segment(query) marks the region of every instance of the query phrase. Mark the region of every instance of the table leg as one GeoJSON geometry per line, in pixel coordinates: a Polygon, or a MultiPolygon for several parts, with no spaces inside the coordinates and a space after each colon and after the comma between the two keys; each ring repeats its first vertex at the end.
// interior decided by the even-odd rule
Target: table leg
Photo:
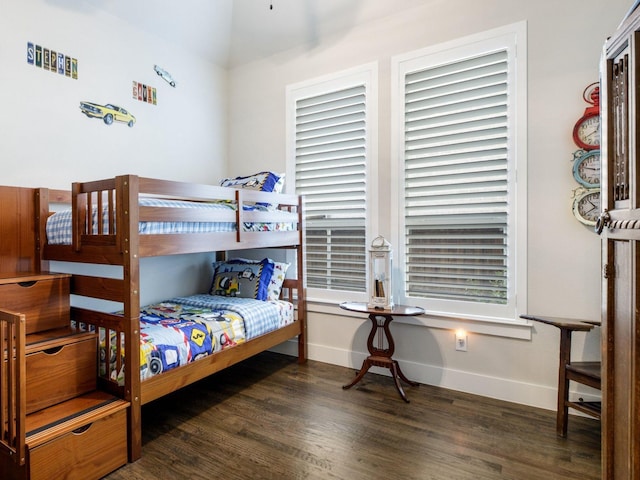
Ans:
{"type": "Polygon", "coordinates": [[[394,363],[397,371],[398,376],[406,383],[410,385],[411,386],[418,386],[420,382],[415,382],[410,380],[403,374],[397,361],[393,360],[394,363]]]}
{"type": "Polygon", "coordinates": [[[372,365],[370,358],[366,358],[360,370],[357,374],[353,381],[349,384],[342,387],[344,389],[349,389],[360,381],[368,371],[372,365]]]}
{"type": "Polygon", "coordinates": [[[392,316],[383,314],[371,314],[369,317],[372,322],[372,329],[368,337],[367,343],[367,347],[370,354],[365,360],[360,370],[352,382],[342,387],[344,389],[349,389],[360,381],[372,366],[387,368],[391,371],[392,377],[397,390],[404,401],[410,403],[399,380],[401,380],[412,386],[418,386],[419,382],[414,382],[410,380],[405,376],[396,360],[392,359],[392,355],[395,349],[394,341],[389,328],[389,325],[392,320],[392,316]],[[378,346],[374,346],[374,339],[378,330],[382,330],[381,337],[380,336],[378,346]],[[383,338],[387,339],[388,347],[384,349],[383,342],[383,338]],[[385,322],[379,323],[378,317],[383,318],[385,322]]]}
{"type": "Polygon", "coordinates": [[[561,332],[559,354],[559,370],[558,379],[556,432],[558,436],[566,438],[568,426],[568,407],[567,403],[569,392],[570,381],[567,377],[567,372],[566,367],[570,362],[572,335],[571,329],[561,328],[561,332]]]}
{"type": "Polygon", "coordinates": [[[405,376],[400,374],[399,366],[396,361],[393,361],[390,367],[389,367],[391,371],[395,386],[400,395],[405,402],[409,403],[411,401],[407,397],[405,393],[399,380],[399,377],[403,377],[405,376]]]}

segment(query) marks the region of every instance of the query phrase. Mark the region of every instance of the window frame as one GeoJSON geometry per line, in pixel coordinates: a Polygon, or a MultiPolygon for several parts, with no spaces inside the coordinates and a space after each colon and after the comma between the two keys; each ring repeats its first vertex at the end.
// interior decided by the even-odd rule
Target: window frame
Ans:
{"type": "MultiPolygon", "coordinates": [[[[324,94],[364,84],[366,99],[366,109],[365,120],[366,126],[365,149],[366,153],[365,170],[366,189],[365,194],[365,226],[366,236],[365,245],[369,245],[378,230],[379,223],[378,214],[378,197],[374,191],[378,185],[378,62],[373,62],[286,86],[286,177],[285,188],[288,193],[295,193],[296,177],[296,100],[324,94]]],[[[312,302],[334,304],[346,301],[366,301],[366,283],[363,292],[336,290],[329,290],[307,287],[307,301],[312,302]]],[[[365,267],[368,274],[368,252],[365,256],[365,267]]]]}
{"type": "Polygon", "coordinates": [[[509,166],[509,189],[515,188],[514,204],[510,208],[509,241],[514,246],[509,253],[511,262],[509,267],[510,295],[508,305],[495,305],[470,302],[418,298],[405,296],[405,267],[399,260],[396,264],[394,295],[398,303],[416,305],[425,308],[426,314],[419,323],[446,328],[465,328],[470,331],[520,338],[530,338],[530,329],[527,322],[518,317],[527,310],[527,149],[526,142],[527,122],[527,73],[526,44],[527,30],[526,21],[513,24],[393,57],[392,62],[392,133],[391,138],[392,212],[398,212],[394,241],[399,259],[405,259],[404,192],[404,98],[405,74],[504,48],[508,50],[510,75],[509,94],[509,166]]]}

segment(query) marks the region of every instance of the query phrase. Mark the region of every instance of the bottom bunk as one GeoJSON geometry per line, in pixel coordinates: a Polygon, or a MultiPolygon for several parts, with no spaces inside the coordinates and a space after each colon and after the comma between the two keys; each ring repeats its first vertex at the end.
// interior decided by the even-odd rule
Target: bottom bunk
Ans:
{"type": "MultiPolygon", "coordinates": [[[[141,406],[261,352],[297,337],[298,362],[306,362],[305,320],[304,293],[301,280],[285,279],[286,265],[265,258],[261,262],[235,259],[214,264],[214,273],[209,292],[188,296],[172,298],[142,307],[138,316],[127,318],[122,312],[108,313],[72,306],[72,317],[76,328],[98,332],[99,355],[98,382],[101,389],[127,400],[131,403],[129,414],[129,461],[136,461],[141,455],[141,406]]],[[[74,274],[71,293],[87,293],[84,283],[96,285],[96,278],[74,274]]],[[[108,279],[102,279],[103,285],[108,288],[108,279]]]]}
{"type": "Polygon", "coordinates": [[[302,336],[302,322],[298,321],[286,326],[262,335],[253,339],[215,353],[194,362],[149,378],[141,382],[141,406],[167,394],[224,369],[261,352],[268,350],[290,339],[298,337],[299,362],[306,361],[302,336]]]}
{"type": "MultiPolygon", "coordinates": [[[[251,298],[229,297],[207,294],[199,294],[190,296],[174,298],[142,307],[140,314],[140,355],[141,404],[147,403],[166,393],[220,369],[300,334],[300,322],[296,321],[293,303],[285,300],[258,300],[251,298]],[[185,367],[197,362],[191,375],[187,375],[185,367]],[[170,381],[173,376],[178,380],[170,381]]],[[[125,382],[125,359],[123,336],[113,330],[99,327],[99,374],[102,379],[123,386],[125,382]]]]}

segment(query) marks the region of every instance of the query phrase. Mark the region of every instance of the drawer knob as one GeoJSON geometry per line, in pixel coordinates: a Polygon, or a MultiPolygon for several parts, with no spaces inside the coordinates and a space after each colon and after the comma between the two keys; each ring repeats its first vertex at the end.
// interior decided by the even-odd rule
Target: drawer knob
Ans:
{"type": "Polygon", "coordinates": [[[42,352],[47,355],[54,355],[60,352],[64,347],[65,346],[56,346],[58,347],[53,347],[49,349],[43,350],[42,352]]]}
{"type": "Polygon", "coordinates": [[[88,431],[89,429],[92,425],[92,423],[85,425],[74,430],[71,432],[75,435],[81,435],[88,431]]]}

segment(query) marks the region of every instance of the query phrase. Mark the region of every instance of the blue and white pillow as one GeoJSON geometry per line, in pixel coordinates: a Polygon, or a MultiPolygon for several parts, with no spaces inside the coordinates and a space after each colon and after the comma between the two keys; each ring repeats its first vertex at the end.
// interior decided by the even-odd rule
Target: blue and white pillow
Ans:
{"type": "Polygon", "coordinates": [[[266,192],[281,193],[284,185],[284,174],[278,174],[268,171],[264,171],[248,176],[241,176],[233,178],[227,178],[220,181],[220,185],[224,187],[238,188],[244,188],[266,192]]]}
{"type": "Polygon", "coordinates": [[[291,263],[279,262],[273,262],[274,268],[273,274],[269,283],[267,296],[267,300],[279,300],[283,283],[285,279],[286,273],[291,263]]]}

